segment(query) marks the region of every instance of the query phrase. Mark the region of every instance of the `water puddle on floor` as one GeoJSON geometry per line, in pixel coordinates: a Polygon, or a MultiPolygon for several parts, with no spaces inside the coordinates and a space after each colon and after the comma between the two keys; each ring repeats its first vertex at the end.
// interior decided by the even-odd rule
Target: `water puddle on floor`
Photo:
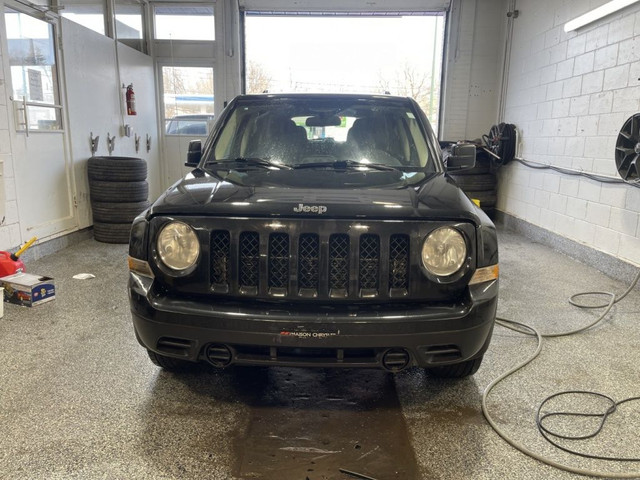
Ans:
{"type": "Polygon", "coordinates": [[[384,480],[392,479],[419,480],[418,469],[405,421],[402,415],[392,376],[382,371],[370,370],[343,370],[266,368],[261,370],[265,377],[246,386],[253,392],[244,391],[251,407],[249,425],[237,441],[235,477],[242,479],[283,480],[367,479],[384,480]]]}

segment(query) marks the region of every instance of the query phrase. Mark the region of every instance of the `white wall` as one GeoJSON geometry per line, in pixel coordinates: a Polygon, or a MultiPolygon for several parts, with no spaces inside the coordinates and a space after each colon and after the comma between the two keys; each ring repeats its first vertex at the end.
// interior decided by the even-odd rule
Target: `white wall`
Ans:
{"type": "MultiPolygon", "coordinates": [[[[61,23],[62,45],[60,65],[63,104],[66,108],[70,151],[76,186],[78,228],[85,228],[92,224],[87,175],[87,161],[90,156],[90,134],[99,135],[100,139],[97,155],[108,155],[106,138],[108,133],[116,137],[114,155],[139,157],[147,160],[149,173],[150,195],[151,202],[162,192],[160,169],[156,97],[153,61],[150,57],[119,43],[117,57],[115,41],[62,18],[61,23]],[[124,92],[119,88],[122,82],[135,84],[138,116],[122,116],[120,106],[124,92]],[[132,125],[132,137],[124,137],[121,126],[123,122],[132,125]],[[136,133],[141,137],[139,153],[135,152],[134,137],[136,133]],[[151,136],[151,151],[146,151],[146,135],[151,136]],[[120,80],[118,76],[118,59],[120,67],[120,80]]],[[[7,49],[5,44],[0,49],[0,143],[0,221],[0,250],[14,249],[27,240],[21,236],[21,227],[14,174],[14,162],[21,162],[11,144],[10,119],[12,112],[9,102],[10,86],[5,78],[8,68],[1,54],[7,49]]]]}
{"type": "Polygon", "coordinates": [[[99,34],[63,18],[62,23],[63,53],[63,67],[68,92],[67,99],[71,140],[71,152],[75,173],[78,207],[79,227],[83,228],[92,225],[87,172],[87,160],[91,157],[90,134],[100,137],[96,155],[108,156],[107,135],[115,136],[113,156],[131,156],[145,159],[148,165],[151,202],[161,193],[159,147],[153,61],[150,57],[119,43],[117,57],[114,40],[99,34]],[[136,98],[137,116],[123,115],[120,105],[124,105],[124,91],[121,87],[122,83],[126,85],[133,83],[136,98]],[[131,138],[123,135],[122,124],[129,124],[132,128],[131,138]],[[135,151],[134,134],[141,136],[139,153],[135,151]],[[151,152],[146,151],[146,134],[151,137],[151,152]],[[118,61],[120,66],[120,74],[118,77],[118,61]]]}
{"type": "Polygon", "coordinates": [[[502,72],[502,53],[505,45],[506,7],[506,0],[453,0],[451,6],[444,64],[445,70],[444,99],[442,117],[441,140],[451,140],[476,139],[489,132],[491,126],[497,123],[499,98],[502,72]]]}
{"type": "MultiPolygon", "coordinates": [[[[520,16],[515,20],[506,103],[506,121],[517,126],[521,134],[521,156],[528,160],[617,177],[614,155],[617,134],[627,118],[638,112],[640,99],[640,5],[636,5],[574,32],[563,32],[564,23],[602,4],[605,0],[522,0],[517,3],[520,16]]],[[[568,176],[547,170],[533,170],[513,162],[500,171],[498,208],[506,213],[627,261],[640,265],[640,189],[624,185],[608,185],[581,177],[568,176]]]]}
{"type": "MultiPolygon", "coordinates": [[[[8,81],[5,77],[3,54],[7,46],[0,44],[0,176],[0,250],[5,250],[10,247],[19,245],[21,241],[20,228],[17,206],[15,183],[13,168],[13,160],[9,122],[9,116],[11,112],[8,87],[8,81]]],[[[4,29],[4,20],[0,19],[0,26],[4,29]]],[[[0,0],[0,7],[4,13],[3,4],[0,0]]],[[[4,41],[0,36],[0,42],[4,41]]]]}

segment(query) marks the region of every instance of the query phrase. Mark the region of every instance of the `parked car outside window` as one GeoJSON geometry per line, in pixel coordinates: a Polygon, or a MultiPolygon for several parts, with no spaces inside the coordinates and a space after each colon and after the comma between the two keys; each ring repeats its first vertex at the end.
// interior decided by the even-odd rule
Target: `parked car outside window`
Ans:
{"type": "Polygon", "coordinates": [[[193,114],[191,115],[181,115],[175,116],[166,122],[165,133],[171,135],[187,135],[206,136],[209,132],[209,126],[213,124],[214,115],[210,114],[193,114]]]}

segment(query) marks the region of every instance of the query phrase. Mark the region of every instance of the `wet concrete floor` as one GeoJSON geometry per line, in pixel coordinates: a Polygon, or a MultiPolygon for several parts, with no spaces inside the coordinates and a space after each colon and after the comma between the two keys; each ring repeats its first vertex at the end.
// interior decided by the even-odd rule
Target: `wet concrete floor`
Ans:
{"type": "Polygon", "coordinates": [[[245,385],[251,390],[250,401],[251,409],[248,427],[237,441],[236,456],[238,463],[235,474],[240,479],[284,479],[317,480],[358,477],[343,472],[352,472],[365,476],[361,478],[416,480],[420,478],[408,431],[400,407],[392,377],[383,372],[346,370],[266,369],[254,373],[255,381],[245,385]]]}

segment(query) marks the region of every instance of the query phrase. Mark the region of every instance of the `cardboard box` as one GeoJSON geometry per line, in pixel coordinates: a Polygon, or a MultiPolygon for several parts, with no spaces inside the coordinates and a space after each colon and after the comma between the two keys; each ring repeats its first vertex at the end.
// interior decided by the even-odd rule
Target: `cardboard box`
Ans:
{"type": "Polygon", "coordinates": [[[4,299],[9,302],[24,306],[35,306],[55,299],[55,288],[53,278],[26,273],[18,273],[0,278],[0,282],[4,289],[4,299]]]}

